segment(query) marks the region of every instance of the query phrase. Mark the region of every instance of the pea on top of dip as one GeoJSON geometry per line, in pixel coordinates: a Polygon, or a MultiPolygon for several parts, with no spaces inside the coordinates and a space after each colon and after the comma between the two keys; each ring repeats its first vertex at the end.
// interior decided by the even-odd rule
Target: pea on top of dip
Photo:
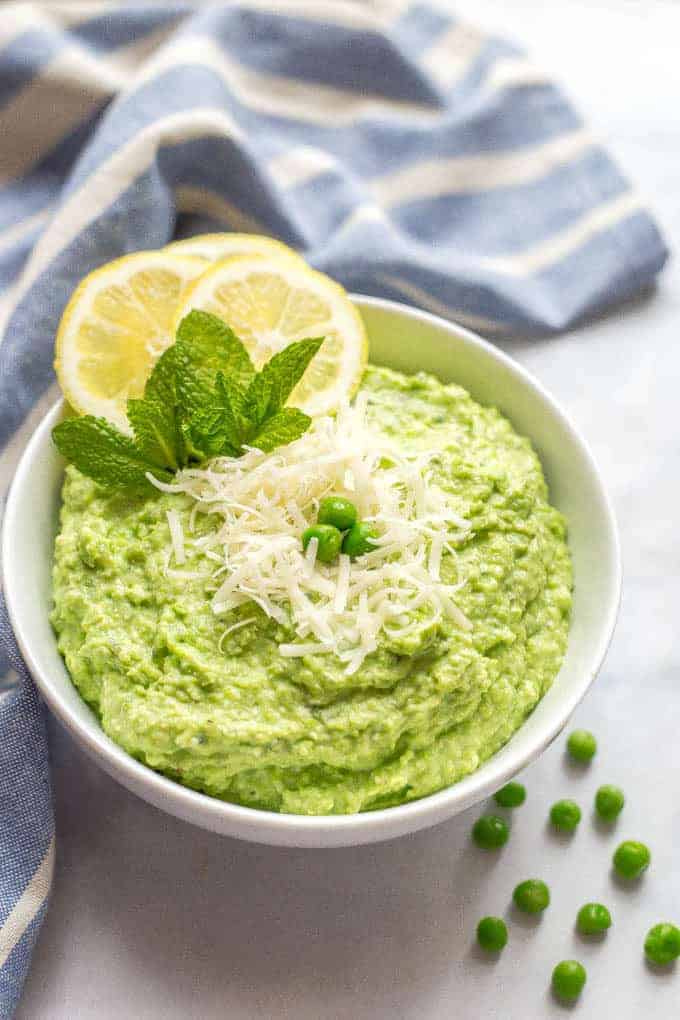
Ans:
{"type": "Polygon", "coordinates": [[[309,433],[282,453],[248,453],[241,470],[261,471],[261,494],[254,483],[244,504],[227,497],[234,467],[223,458],[201,471],[186,470],[156,498],[107,491],[72,467],[67,468],[55,555],[53,624],[72,679],[111,737],[139,760],[190,787],[242,805],[303,814],[349,813],[395,805],[436,791],[470,773],[505,743],[552,684],[565,652],[571,600],[571,569],[563,518],[550,504],[540,464],[528,440],[519,436],[497,410],[480,406],[462,389],[422,374],[413,377],[369,366],[357,401],[362,410],[335,426],[332,419],[316,419],[309,433]],[[381,549],[326,565],[305,556],[299,536],[315,519],[320,496],[348,497],[377,530],[381,549]],[[317,466],[308,478],[294,461],[313,442],[317,466]],[[295,470],[296,501],[282,498],[295,470]]]}

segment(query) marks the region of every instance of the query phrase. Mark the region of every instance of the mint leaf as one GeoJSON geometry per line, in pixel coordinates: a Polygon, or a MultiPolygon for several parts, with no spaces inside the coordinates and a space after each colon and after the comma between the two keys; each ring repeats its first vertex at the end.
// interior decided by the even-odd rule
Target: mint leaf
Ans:
{"type": "Polygon", "coordinates": [[[236,422],[240,429],[247,427],[248,421],[246,414],[246,391],[224,376],[224,372],[218,372],[215,381],[215,385],[219,400],[228,407],[236,422]]]}
{"type": "Polygon", "coordinates": [[[277,447],[288,444],[301,437],[307,430],[311,422],[311,418],[297,408],[284,408],[268,419],[254,436],[248,440],[248,444],[268,453],[277,447]]]}
{"type": "Polygon", "coordinates": [[[221,372],[218,372],[215,382],[215,388],[207,396],[203,407],[192,415],[190,426],[192,442],[203,451],[205,456],[223,455],[236,456],[240,454],[243,441],[249,430],[248,422],[242,417],[241,413],[244,397],[243,391],[226,380],[221,372]]]}
{"type": "Polygon", "coordinates": [[[166,407],[174,407],[177,400],[177,387],[178,349],[176,343],[164,351],[157,360],[145,385],[144,398],[157,400],[160,404],[166,407]]]}
{"type": "Polygon", "coordinates": [[[175,344],[162,353],[155,365],[145,386],[143,400],[128,400],[127,415],[141,450],[149,457],[163,466],[175,469],[187,465],[188,453],[182,431],[177,398],[178,349],[175,344]]]}
{"type": "Polygon", "coordinates": [[[176,470],[183,465],[183,455],[185,447],[180,430],[178,429],[173,406],[165,406],[157,399],[146,397],[142,399],[129,399],[127,403],[127,416],[134,433],[137,447],[141,454],[149,460],[161,467],[176,470]]]}
{"type": "Polygon", "coordinates": [[[123,435],[105,419],[89,416],[67,419],[54,428],[52,434],[55,444],[64,457],[84,474],[90,477],[100,484],[110,488],[126,487],[147,493],[156,491],[146,477],[148,471],[160,480],[170,481],[173,472],[159,467],[144,455],[132,439],[123,435]]]}
{"type": "Polygon", "coordinates": [[[202,406],[201,399],[207,390],[211,390],[218,371],[240,388],[247,389],[256,373],[245,347],[230,328],[215,315],[194,309],[180,322],[177,332],[177,369],[178,391],[183,408],[188,414],[202,406]]]}
{"type": "Polygon", "coordinates": [[[250,433],[252,426],[246,414],[246,395],[244,390],[224,376],[223,372],[218,372],[215,381],[215,407],[220,413],[227,442],[239,449],[250,433]]]}
{"type": "Polygon", "coordinates": [[[243,443],[248,441],[254,427],[245,414],[245,392],[225,377],[222,372],[217,372],[214,390],[206,396],[203,408],[192,415],[191,424],[192,441],[208,456],[222,454],[233,456],[240,455],[243,443]]]}
{"type": "Polygon", "coordinates": [[[238,456],[242,442],[249,430],[249,424],[240,413],[245,394],[233,384],[227,382],[221,372],[218,372],[215,387],[204,391],[201,396],[201,405],[195,408],[184,424],[185,437],[193,454],[200,458],[221,454],[238,456]]]}
{"type": "MultiPolygon", "coordinates": [[[[236,387],[245,389],[256,374],[245,348],[230,328],[217,317],[195,309],[182,320],[177,331],[176,362],[177,397],[181,415],[181,429],[190,454],[197,459],[216,454],[219,450],[220,428],[217,415],[214,382],[219,371],[236,387]]],[[[239,444],[232,444],[235,456],[239,444]]]]}
{"type": "Polygon", "coordinates": [[[187,434],[193,453],[197,459],[202,460],[221,455],[236,457],[240,455],[240,445],[230,442],[224,429],[222,419],[218,411],[206,407],[204,410],[196,412],[192,418],[190,429],[187,434]]]}
{"type": "Polygon", "coordinates": [[[254,426],[258,426],[277,413],[285,404],[292,391],[302,377],[309,363],[318,351],[325,338],[316,338],[294,342],[273,357],[252,380],[246,394],[245,412],[254,426]]]}

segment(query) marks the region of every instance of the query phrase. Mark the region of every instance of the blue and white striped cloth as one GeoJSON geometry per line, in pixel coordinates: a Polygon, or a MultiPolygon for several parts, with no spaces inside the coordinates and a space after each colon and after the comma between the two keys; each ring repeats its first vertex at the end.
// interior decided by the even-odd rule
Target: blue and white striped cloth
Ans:
{"type": "MultiPolygon", "coordinates": [[[[379,0],[369,5],[345,0],[238,0],[232,4],[128,6],[103,2],[3,4],[0,22],[0,320],[0,468],[5,486],[19,451],[38,417],[54,397],[51,346],[61,311],[78,278],[117,254],[162,245],[174,234],[223,229],[271,233],[305,252],[311,262],[353,289],[412,302],[491,334],[542,334],[563,329],[649,285],[667,258],[663,240],[636,193],[548,76],[511,44],[485,35],[426,4],[379,0]]],[[[54,846],[44,721],[35,691],[19,658],[0,606],[0,671],[9,690],[0,703],[0,1016],[9,1017],[16,1005],[46,904],[54,846]]]]}

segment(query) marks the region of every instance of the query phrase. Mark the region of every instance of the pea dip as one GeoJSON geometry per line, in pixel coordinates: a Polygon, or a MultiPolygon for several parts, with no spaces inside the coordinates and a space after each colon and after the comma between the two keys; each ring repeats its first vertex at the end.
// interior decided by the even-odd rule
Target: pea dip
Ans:
{"type": "Polygon", "coordinates": [[[571,569],[563,518],[550,504],[537,454],[497,410],[478,405],[465,390],[423,374],[411,377],[369,365],[358,395],[335,416],[317,417],[303,436],[268,453],[249,447],[241,457],[220,456],[156,483],[152,495],[108,490],[70,465],[66,471],[60,529],[55,549],[53,626],[73,681],[110,736],[138,760],[193,789],[255,808],[304,814],[349,813],[391,806],[437,791],[473,771],[508,740],[552,684],[565,653],[571,600],[571,569]],[[371,549],[353,557],[340,551],[330,563],[315,558],[318,542],[301,543],[302,533],[316,523],[320,501],[333,495],[351,502],[374,536],[371,549]]]}

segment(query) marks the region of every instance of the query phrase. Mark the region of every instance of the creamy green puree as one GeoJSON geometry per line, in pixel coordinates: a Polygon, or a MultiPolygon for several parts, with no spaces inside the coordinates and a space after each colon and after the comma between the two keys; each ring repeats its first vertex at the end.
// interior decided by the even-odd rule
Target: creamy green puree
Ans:
{"type": "MultiPolygon", "coordinates": [[[[179,510],[188,535],[191,498],[173,493],[145,499],[107,493],[72,467],[67,468],[55,555],[53,623],[60,648],[77,689],[96,712],[105,731],[134,757],[185,785],[223,799],[263,809],[308,814],[349,813],[395,805],[437,791],[473,771],[509,739],[553,682],[565,652],[571,600],[571,569],[563,518],[549,503],[540,463],[532,448],[495,409],[480,406],[462,389],[422,374],[412,377],[370,366],[362,386],[370,393],[369,422],[407,450],[436,450],[432,477],[449,497],[452,510],[471,521],[470,535],[458,548],[457,564],[447,555],[442,562],[443,580],[466,579],[455,600],[474,626],[468,632],[449,620],[417,632],[410,645],[383,643],[351,677],[333,655],[283,658],[277,647],[296,635],[249,605],[215,617],[205,579],[166,576],[165,567],[170,538],[166,510],[179,510]],[[221,639],[229,624],[254,615],[255,620],[221,639]]],[[[205,572],[200,552],[189,551],[183,571],[205,572]]],[[[197,530],[215,528],[210,516],[198,515],[197,530]]]]}

